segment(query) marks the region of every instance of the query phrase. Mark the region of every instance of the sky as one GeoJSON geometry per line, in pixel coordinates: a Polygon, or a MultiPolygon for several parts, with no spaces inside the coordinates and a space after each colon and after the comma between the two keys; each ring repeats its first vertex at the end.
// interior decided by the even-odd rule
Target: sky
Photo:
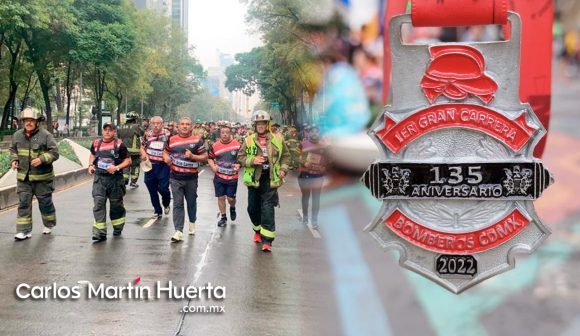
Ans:
{"type": "Polygon", "coordinates": [[[261,45],[259,37],[254,34],[249,33],[244,20],[246,10],[245,5],[239,3],[239,0],[205,0],[203,1],[189,0],[189,25],[188,30],[189,43],[195,46],[195,54],[206,69],[212,66],[217,66],[217,49],[223,52],[233,54],[249,51],[254,47],[261,45]]]}

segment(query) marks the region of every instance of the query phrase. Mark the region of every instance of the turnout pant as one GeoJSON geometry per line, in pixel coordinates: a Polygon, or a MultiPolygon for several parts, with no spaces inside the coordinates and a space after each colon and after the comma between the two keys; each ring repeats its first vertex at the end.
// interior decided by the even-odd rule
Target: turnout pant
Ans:
{"type": "Polygon", "coordinates": [[[187,210],[189,222],[194,223],[196,222],[196,217],[197,203],[196,205],[197,196],[198,178],[196,177],[188,180],[181,180],[170,178],[171,190],[173,197],[173,221],[175,230],[183,232],[185,215],[185,211],[184,200],[187,204],[187,210]]]}
{"type": "Polygon", "coordinates": [[[263,172],[260,179],[260,183],[258,188],[248,187],[248,206],[247,210],[253,225],[253,230],[256,232],[261,234],[263,242],[271,244],[275,238],[275,207],[279,205],[277,189],[270,187],[269,174],[268,172],[263,172]]]}
{"type": "Polygon", "coordinates": [[[163,163],[154,163],[151,170],[144,175],[145,183],[149,192],[152,205],[156,214],[161,214],[163,213],[159,199],[159,194],[161,195],[163,207],[168,207],[171,201],[171,196],[169,188],[169,179],[170,173],[169,166],[163,163]]]}
{"type": "Polygon", "coordinates": [[[140,171],[140,165],[141,161],[140,159],[140,155],[131,155],[132,165],[124,169],[123,170],[123,175],[124,181],[126,185],[130,182],[133,183],[137,183],[139,177],[140,171]]]}
{"type": "Polygon", "coordinates": [[[106,235],[107,230],[106,221],[106,203],[109,199],[110,207],[109,215],[112,225],[115,232],[121,232],[124,228],[126,211],[123,202],[123,198],[125,194],[125,187],[122,175],[105,175],[95,174],[94,179],[92,193],[94,204],[93,212],[94,216],[93,235],[106,235]]]}
{"type": "Polygon", "coordinates": [[[17,181],[17,192],[19,199],[19,203],[16,224],[16,231],[19,232],[28,233],[32,231],[32,202],[33,196],[36,196],[41,214],[42,220],[45,227],[51,228],[56,225],[56,219],[55,208],[52,199],[52,194],[54,190],[54,184],[52,180],[48,181],[40,181],[36,182],[24,181],[17,181]]]}

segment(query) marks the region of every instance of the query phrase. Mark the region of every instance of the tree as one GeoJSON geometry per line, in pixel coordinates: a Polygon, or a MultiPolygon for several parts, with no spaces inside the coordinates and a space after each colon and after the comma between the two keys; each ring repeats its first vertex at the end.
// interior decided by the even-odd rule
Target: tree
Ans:
{"type": "Polygon", "coordinates": [[[243,53],[236,55],[236,62],[226,70],[227,81],[226,86],[230,91],[239,90],[248,95],[252,94],[258,89],[263,100],[270,103],[278,103],[281,107],[280,111],[284,123],[297,123],[299,118],[305,120],[307,111],[306,103],[311,111],[311,105],[317,85],[316,75],[317,71],[311,50],[316,49],[316,34],[312,34],[312,28],[303,22],[304,11],[302,9],[303,2],[294,0],[250,0],[246,21],[254,26],[255,30],[262,35],[264,46],[255,49],[248,53],[243,53]]]}
{"type": "Polygon", "coordinates": [[[206,76],[205,72],[197,59],[191,56],[192,51],[185,47],[185,38],[180,29],[172,29],[166,50],[161,51],[166,55],[161,60],[160,64],[165,71],[159,73],[154,76],[151,82],[153,89],[148,96],[150,112],[170,118],[176,118],[177,107],[190,101],[193,97],[194,93],[200,90],[202,81],[206,76]]]}
{"type": "Polygon", "coordinates": [[[26,54],[31,62],[37,77],[44,101],[44,106],[47,122],[48,129],[52,131],[52,110],[50,98],[50,93],[53,82],[53,73],[56,67],[60,65],[66,52],[70,47],[70,38],[71,34],[76,28],[74,25],[75,19],[71,11],[72,0],[25,0],[20,2],[29,10],[22,18],[26,25],[19,28],[19,33],[27,47],[26,54]]]}
{"type": "MultiPolygon", "coordinates": [[[[134,110],[136,105],[147,106],[147,114],[175,115],[177,107],[190,101],[200,88],[206,73],[189,47],[181,29],[172,25],[171,20],[151,11],[137,11],[130,0],[3,0],[0,4],[0,101],[5,107],[0,128],[5,128],[16,106],[17,99],[21,98],[21,105],[32,103],[44,107],[49,129],[52,129],[53,105],[62,113],[66,103],[66,123],[70,123],[72,93],[79,75],[84,79],[83,88],[90,88],[99,122],[101,121],[101,102],[105,101],[116,107],[119,113],[123,101],[134,110]],[[35,97],[42,97],[41,101],[36,102],[35,97]]],[[[117,113],[118,122],[121,116],[117,113]]]]}
{"type": "Polygon", "coordinates": [[[75,50],[72,57],[89,66],[89,78],[93,85],[94,101],[97,113],[97,119],[99,123],[99,131],[102,127],[102,110],[101,103],[106,90],[106,84],[107,74],[113,64],[122,57],[130,53],[135,45],[135,28],[121,0],[103,0],[99,1],[85,0],[76,0],[74,4],[81,29],[75,39],[75,50]]]}
{"type": "Polygon", "coordinates": [[[0,56],[3,46],[8,52],[9,57],[8,92],[8,97],[5,103],[1,122],[0,129],[6,128],[9,120],[9,117],[13,115],[15,106],[16,95],[18,87],[17,76],[18,71],[17,67],[21,63],[22,57],[22,40],[15,32],[21,27],[26,26],[20,17],[26,13],[26,8],[20,4],[11,1],[0,4],[0,56]]]}

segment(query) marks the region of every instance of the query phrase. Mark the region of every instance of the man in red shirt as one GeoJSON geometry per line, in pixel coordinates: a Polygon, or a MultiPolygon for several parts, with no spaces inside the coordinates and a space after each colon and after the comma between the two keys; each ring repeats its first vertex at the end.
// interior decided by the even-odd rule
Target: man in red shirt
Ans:
{"type": "Polygon", "coordinates": [[[203,138],[197,132],[192,134],[193,126],[190,118],[185,117],[180,119],[178,127],[178,133],[170,138],[166,146],[163,156],[165,163],[170,166],[171,173],[170,178],[170,182],[173,199],[173,220],[175,232],[171,240],[173,242],[179,242],[183,240],[183,233],[185,214],[185,201],[187,204],[187,211],[189,219],[189,232],[192,236],[195,232],[197,205],[198,172],[199,164],[207,162],[207,152],[205,148],[203,138]]]}
{"type": "Polygon", "coordinates": [[[219,140],[212,145],[209,152],[209,158],[208,163],[214,173],[214,181],[215,195],[218,199],[218,205],[221,216],[217,224],[220,228],[227,225],[226,206],[226,197],[230,206],[230,218],[233,222],[236,218],[236,196],[238,180],[238,174],[240,166],[237,162],[237,155],[241,145],[238,141],[232,138],[231,129],[228,125],[222,125],[219,131],[219,140]]]}
{"type": "Polygon", "coordinates": [[[169,188],[169,180],[170,170],[168,165],[164,162],[163,153],[165,147],[169,139],[170,135],[169,131],[163,128],[163,120],[160,116],[155,116],[150,120],[151,129],[146,132],[143,137],[140,151],[142,161],[150,160],[152,169],[144,174],[144,181],[147,187],[154,210],[153,219],[157,219],[161,218],[163,213],[169,214],[170,208],[171,194],[169,188]],[[158,196],[161,195],[161,204],[158,196]]]}

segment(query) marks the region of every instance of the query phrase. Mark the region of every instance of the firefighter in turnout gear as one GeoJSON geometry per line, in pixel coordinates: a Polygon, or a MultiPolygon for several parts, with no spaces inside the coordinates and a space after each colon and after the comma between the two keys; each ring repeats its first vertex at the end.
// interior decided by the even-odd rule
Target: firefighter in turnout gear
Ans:
{"type": "Polygon", "coordinates": [[[300,164],[301,153],[300,148],[300,139],[299,139],[296,127],[291,126],[285,138],[286,144],[290,153],[291,160],[289,165],[290,169],[294,170],[298,168],[300,164]]]}
{"type": "Polygon", "coordinates": [[[288,171],[288,165],[290,158],[288,150],[281,134],[274,134],[269,131],[270,115],[264,111],[255,111],[252,118],[255,133],[248,135],[245,139],[238,155],[238,161],[244,168],[243,180],[248,189],[248,213],[253,225],[255,243],[262,243],[262,251],[271,252],[272,248],[272,243],[275,237],[275,213],[274,208],[279,205],[277,189],[281,186],[288,171]]]}
{"type": "Polygon", "coordinates": [[[193,133],[196,134],[196,133],[201,136],[204,140],[204,141],[207,140],[209,134],[203,126],[200,118],[197,118],[194,125],[193,129],[193,133]]]}
{"type": "Polygon", "coordinates": [[[123,177],[126,186],[130,183],[131,188],[136,188],[140,185],[137,184],[140,172],[140,154],[141,138],[144,133],[142,129],[137,122],[137,116],[133,114],[128,114],[126,124],[121,127],[118,131],[118,137],[128,149],[132,164],[123,170],[123,177]]]}
{"type": "Polygon", "coordinates": [[[38,110],[28,107],[20,114],[24,128],[14,133],[10,148],[11,168],[17,171],[17,192],[19,200],[16,228],[17,234],[13,237],[17,240],[24,240],[31,237],[32,225],[32,203],[33,195],[37,198],[44,226],[43,234],[50,234],[52,229],[56,224],[55,208],[52,199],[52,194],[54,190],[54,177],[53,164],[59,157],[57,144],[52,134],[46,130],[39,127],[41,116],[38,110]]]}
{"type": "Polygon", "coordinates": [[[94,215],[93,234],[92,239],[96,242],[107,240],[106,213],[106,203],[109,199],[110,207],[109,215],[113,228],[113,235],[118,236],[121,234],[125,223],[125,208],[123,202],[123,198],[125,194],[125,185],[122,170],[131,165],[131,158],[126,147],[122,141],[116,137],[116,126],[110,122],[106,122],[103,126],[103,136],[93,141],[90,150],[91,154],[89,160],[88,174],[94,175],[92,194],[94,202],[93,215],[94,215]]]}

